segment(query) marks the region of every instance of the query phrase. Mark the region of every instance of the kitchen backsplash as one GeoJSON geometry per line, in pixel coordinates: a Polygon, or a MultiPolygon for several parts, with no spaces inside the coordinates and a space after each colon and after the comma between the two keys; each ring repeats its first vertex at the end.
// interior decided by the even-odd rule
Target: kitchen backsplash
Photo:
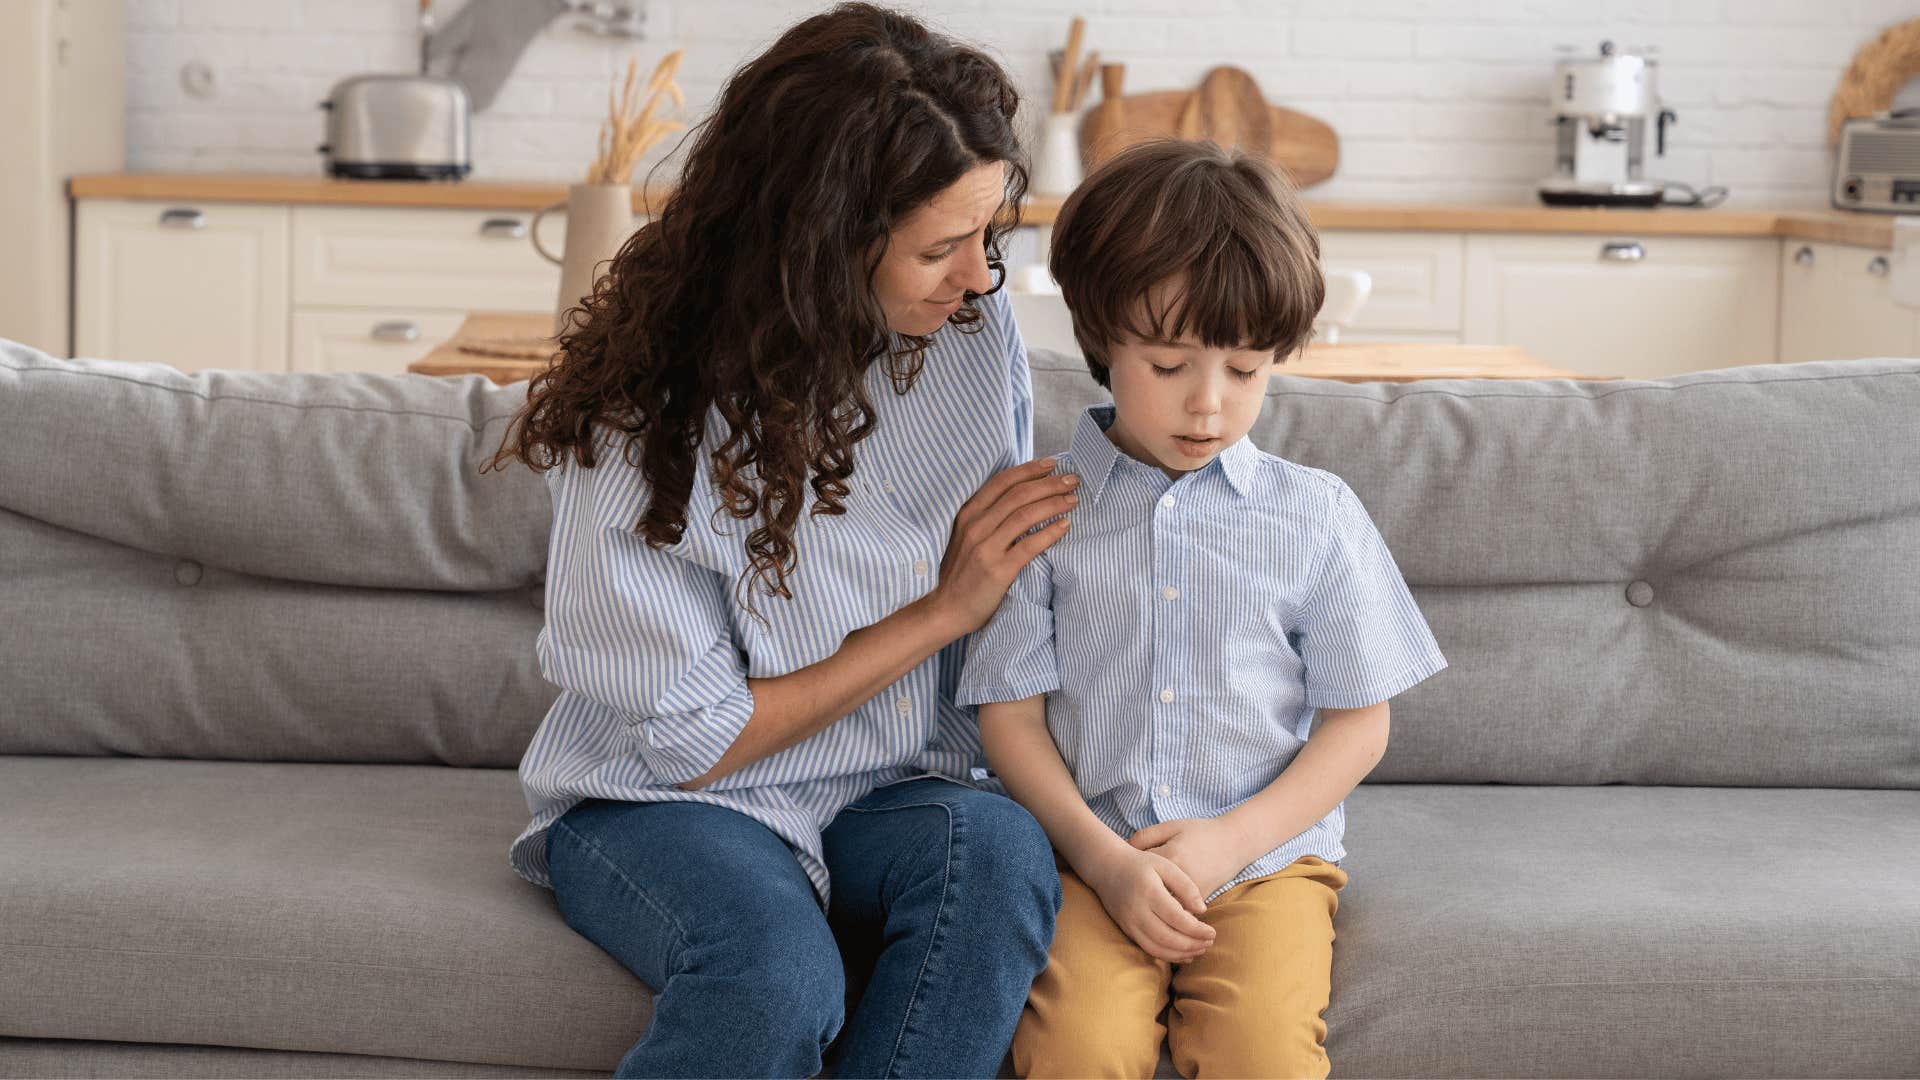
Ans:
{"type": "MultiPolygon", "coordinates": [[[[1269,101],[1314,114],[1334,126],[1342,141],[1339,173],[1310,194],[1319,200],[1531,200],[1536,182],[1552,169],[1552,135],[1544,102],[1557,45],[1590,51],[1603,39],[1658,48],[1661,93],[1679,119],[1649,177],[1730,187],[1733,206],[1824,206],[1831,164],[1824,140],[1826,104],[1852,53],[1888,24],[1917,14],[1914,0],[974,0],[898,4],[995,52],[1021,82],[1030,130],[1050,89],[1046,52],[1063,44],[1070,15],[1087,17],[1086,47],[1127,65],[1128,91],[1191,86],[1215,63],[1234,63],[1253,73],[1269,101]]],[[[128,0],[128,167],[136,171],[249,171],[317,174],[324,116],[316,106],[337,79],[364,71],[417,71],[415,0],[128,0]]],[[[730,71],[792,22],[827,5],[775,0],[651,0],[644,41],[610,39],[583,32],[564,16],[533,41],[493,106],[472,118],[475,178],[578,180],[592,157],[610,80],[637,51],[643,74],[673,47],[687,50],[679,76],[690,117],[700,117],[730,71]]],[[[443,18],[459,8],[459,0],[437,0],[443,18]]]]}

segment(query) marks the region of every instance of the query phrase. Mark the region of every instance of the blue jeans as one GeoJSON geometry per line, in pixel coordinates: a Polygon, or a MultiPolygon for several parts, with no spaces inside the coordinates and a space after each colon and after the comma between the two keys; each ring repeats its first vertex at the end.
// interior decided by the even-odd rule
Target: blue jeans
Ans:
{"type": "Polygon", "coordinates": [[[657,992],[651,1025],[621,1061],[615,1076],[812,1077],[823,1070],[842,1077],[995,1076],[1034,978],[1044,966],[1062,893],[1047,838],[1031,815],[1007,798],[930,777],[879,788],[840,812],[822,834],[832,887],[825,913],[791,849],[767,827],[731,809],[696,803],[583,802],[549,827],[549,860],[558,906],[569,925],[613,956],[657,992]]]}

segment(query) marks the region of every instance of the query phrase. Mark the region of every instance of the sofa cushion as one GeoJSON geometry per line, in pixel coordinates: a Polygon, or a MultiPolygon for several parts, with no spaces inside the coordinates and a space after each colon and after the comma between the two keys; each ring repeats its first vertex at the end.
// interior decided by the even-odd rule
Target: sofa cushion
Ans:
{"type": "Polygon", "coordinates": [[[550,503],[539,477],[523,467],[481,473],[525,394],[525,383],[498,388],[480,376],[444,378],[366,374],[298,374],[212,370],[188,374],[160,365],[59,359],[0,338],[0,423],[8,432],[8,468],[0,472],[0,507],[58,526],[154,553],[254,575],[317,583],[404,589],[479,590],[522,588],[543,579],[550,503]]]}
{"type": "Polygon", "coordinates": [[[481,473],[526,387],[494,388],[483,379],[207,372],[188,376],[165,366],[58,360],[0,340],[0,424],[8,433],[7,467],[0,469],[0,669],[9,721],[0,725],[0,752],[514,765],[555,693],[540,677],[535,654],[550,504],[542,479],[522,466],[481,473]]]}
{"type": "Polygon", "coordinates": [[[68,1080],[138,1077],[144,1080],[446,1080],[557,1080],[604,1077],[607,1070],[548,1070],[525,1067],[367,1056],[165,1044],[141,1044],[64,1040],[0,1038],[0,1077],[58,1077],[68,1080]]]}
{"type": "Polygon", "coordinates": [[[1484,1076],[1912,1076],[1920,1059],[1920,813],[1920,792],[1700,788],[1438,786],[1365,784],[1351,798],[1345,868],[1352,876],[1337,915],[1329,1046],[1336,1074],[1383,1077],[1484,1076]]]}
{"type": "MultiPolygon", "coordinates": [[[[1340,1075],[1893,1075],[1920,1058],[1920,1036],[1908,1020],[1920,1006],[1920,792],[1366,785],[1350,799],[1348,885],[1338,917],[1329,1047],[1340,1075]]],[[[561,921],[548,893],[512,877],[502,854],[525,814],[510,772],[438,768],[0,757],[0,986],[35,987],[34,994],[0,994],[0,1036],[243,1046],[545,1067],[611,1069],[650,1017],[649,990],[561,921]]]]}
{"type": "MultiPolygon", "coordinates": [[[[1651,381],[1459,380],[1359,384],[1277,375],[1252,437],[1265,451],[1342,476],[1373,514],[1451,666],[1394,701],[1395,738],[1373,779],[1427,782],[1610,783],[1920,788],[1920,576],[1912,567],[1920,545],[1920,360],[1862,360],[1728,368],[1651,381]]],[[[1064,448],[1080,409],[1105,397],[1077,355],[1033,351],[1037,453],[1064,448]]]]}
{"type": "Polygon", "coordinates": [[[643,984],[561,921],[549,892],[521,881],[509,869],[505,852],[527,817],[513,772],[410,766],[301,765],[92,758],[0,758],[0,988],[0,1036],[240,1046],[554,1068],[610,1070],[648,1022],[651,998],[643,984]]]}
{"type": "Polygon", "coordinates": [[[0,751],[19,753],[508,766],[516,764],[554,691],[540,676],[533,645],[541,623],[540,588],[472,593],[351,587],[260,577],[143,551],[0,510],[0,676],[7,722],[0,724],[0,751]]]}

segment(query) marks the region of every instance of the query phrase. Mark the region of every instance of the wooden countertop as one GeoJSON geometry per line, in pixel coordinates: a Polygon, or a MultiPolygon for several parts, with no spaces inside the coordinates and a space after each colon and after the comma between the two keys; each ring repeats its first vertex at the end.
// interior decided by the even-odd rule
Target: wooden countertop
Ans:
{"type": "MultiPolygon", "coordinates": [[[[1520,348],[1507,346],[1394,343],[1315,344],[1276,368],[1277,374],[1324,378],[1348,382],[1411,381],[1434,378],[1536,379],[1541,378],[1610,379],[1547,366],[1520,348]]],[[[532,377],[547,366],[552,354],[552,318],[542,314],[472,312],[450,339],[435,346],[426,356],[408,365],[408,372],[426,375],[481,374],[502,385],[532,377]]]]}
{"type": "MultiPolygon", "coordinates": [[[[208,173],[156,174],[99,174],[75,176],[68,181],[71,198],[103,198],[250,203],[281,203],[463,209],[506,209],[535,211],[566,199],[567,184],[556,182],[347,180],[318,176],[208,173]]],[[[636,186],[633,203],[636,213],[647,213],[645,194],[636,186]]],[[[654,197],[664,196],[668,188],[654,188],[654,197]]]]}
{"type": "MultiPolygon", "coordinates": [[[[1323,203],[1307,202],[1310,219],[1321,229],[1750,237],[1781,237],[1886,249],[1892,245],[1892,216],[1829,210],[1691,209],[1670,207],[1650,210],[1551,208],[1535,204],[1413,204],[1323,203]]],[[[565,200],[567,185],[559,182],[445,181],[436,182],[339,180],[317,176],[257,174],[104,174],[77,176],[68,181],[71,197],[231,202],[534,210],[565,200]]],[[[1022,212],[1023,225],[1049,225],[1054,221],[1062,200],[1033,197],[1022,212]]],[[[656,205],[669,189],[658,186],[645,193],[635,188],[635,213],[646,213],[650,195],[656,205]]]]}
{"type": "Polygon", "coordinates": [[[1554,208],[1537,205],[1475,205],[1309,204],[1309,216],[1317,228],[1326,229],[1750,237],[1779,237],[1889,249],[1892,245],[1892,216],[1829,210],[1693,209],[1674,207],[1654,209],[1554,208]]]}

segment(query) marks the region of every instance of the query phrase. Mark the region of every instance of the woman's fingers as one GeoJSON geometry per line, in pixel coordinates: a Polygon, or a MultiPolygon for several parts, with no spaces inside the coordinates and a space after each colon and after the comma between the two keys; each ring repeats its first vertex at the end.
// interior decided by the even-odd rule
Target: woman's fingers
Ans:
{"type": "MultiPolygon", "coordinates": [[[[976,522],[988,536],[1005,536],[1005,540],[994,550],[1003,552],[1019,534],[1005,535],[1005,531],[1015,517],[1037,505],[1050,505],[1049,500],[1056,500],[1076,490],[1079,478],[1071,473],[1061,476],[1046,475],[1023,481],[1006,490],[986,508],[976,522]]],[[[1054,515],[1044,513],[1026,526],[1054,515]]]]}
{"type": "Polygon", "coordinates": [[[994,552],[1010,551],[1029,530],[1047,520],[1068,514],[1077,504],[1077,498],[1070,492],[1031,503],[1021,508],[1009,517],[994,535],[994,552]]]}
{"type": "Polygon", "coordinates": [[[1008,553],[1012,563],[1012,571],[1015,576],[1040,553],[1066,534],[1070,527],[1071,519],[1063,516],[1041,530],[1023,537],[1015,543],[1008,553]]]}
{"type": "Polygon", "coordinates": [[[961,507],[957,513],[956,520],[969,521],[995,504],[1011,489],[1021,483],[1039,480],[1049,475],[1054,467],[1054,458],[1042,458],[1016,466],[1001,470],[988,479],[961,507]]]}

